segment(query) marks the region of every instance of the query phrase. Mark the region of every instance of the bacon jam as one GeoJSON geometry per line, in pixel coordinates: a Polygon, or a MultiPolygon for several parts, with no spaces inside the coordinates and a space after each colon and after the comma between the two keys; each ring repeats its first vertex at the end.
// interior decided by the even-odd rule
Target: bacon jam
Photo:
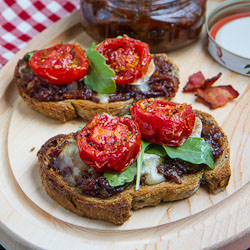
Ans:
{"type": "Polygon", "coordinates": [[[206,0],[169,0],[153,1],[123,0],[118,1],[114,0],[101,0],[97,1],[93,0],[80,0],[80,8],[82,19],[82,24],[84,29],[94,40],[101,41],[107,37],[114,37],[125,34],[136,39],[143,41],[149,44],[152,52],[164,52],[185,46],[196,40],[200,33],[203,24],[205,20],[206,0]]]}
{"type": "MultiPolygon", "coordinates": [[[[25,57],[19,61],[15,73],[16,84],[30,97],[42,102],[45,101],[60,101],[70,99],[90,100],[96,103],[100,103],[100,99],[95,91],[87,88],[84,83],[84,79],[79,80],[66,85],[60,85],[49,84],[38,77],[29,65],[27,56],[23,56],[25,57]]],[[[136,85],[117,85],[117,89],[115,93],[109,95],[108,102],[126,101],[132,98],[137,101],[141,99],[153,97],[165,97],[169,98],[174,97],[178,89],[179,84],[179,80],[175,71],[173,64],[165,60],[163,56],[154,56],[154,62],[156,69],[154,73],[149,80],[147,84],[144,84],[143,88],[136,85]]]]}
{"type": "MultiPolygon", "coordinates": [[[[54,169],[57,174],[61,175],[68,184],[76,187],[84,194],[92,197],[107,198],[119,193],[131,187],[135,183],[135,179],[129,183],[115,187],[110,186],[103,173],[98,173],[93,169],[86,165],[80,160],[77,147],[75,142],[76,134],[73,134],[71,138],[66,140],[58,146],[56,140],[52,140],[49,146],[53,148],[49,155],[50,168],[54,169]],[[70,159],[62,159],[61,154],[65,147],[71,143],[75,148],[70,148],[70,154],[73,155],[74,162],[70,159]]],[[[171,182],[179,184],[182,183],[181,179],[182,175],[193,174],[201,170],[201,166],[193,164],[176,159],[171,159],[166,157],[163,163],[157,167],[157,171],[164,176],[165,180],[171,182]]],[[[213,150],[213,157],[215,161],[223,152],[223,141],[224,135],[217,125],[215,125],[212,121],[201,116],[198,117],[202,120],[203,127],[201,137],[203,137],[206,142],[210,144],[213,150]]],[[[141,176],[141,184],[145,186],[145,176],[141,176]]]]}

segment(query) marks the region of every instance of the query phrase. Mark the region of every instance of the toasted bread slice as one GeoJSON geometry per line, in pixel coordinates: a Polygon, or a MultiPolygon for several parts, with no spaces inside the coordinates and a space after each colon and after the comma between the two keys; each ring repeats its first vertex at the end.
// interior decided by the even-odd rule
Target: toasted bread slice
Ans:
{"type": "MultiPolygon", "coordinates": [[[[215,170],[206,170],[202,168],[194,174],[188,174],[181,176],[182,183],[178,184],[174,182],[168,181],[153,185],[142,185],[139,190],[135,192],[135,185],[133,184],[127,189],[108,198],[100,198],[88,196],[82,193],[81,190],[65,181],[62,176],[57,173],[51,166],[51,154],[55,149],[59,149],[62,144],[74,136],[74,133],[67,135],[58,135],[50,139],[43,145],[38,153],[39,169],[43,185],[50,196],[65,208],[81,216],[107,221],[116,224],[123,224],[130,216],[131,209],[136,210],[148,206],[155,206],[162,202],[173,201],[182,199],[192,196],[198,189],[202,183],[207,187],[209,192],[216,193],[223,190],[227,186],[231,174],[230,169],[230,156],[227,137],[223,132],[222,145],[223,153],[215,161],[215,170]]],[[[219,126],[211,115],[200,111],[196,111],[196,115],[203,121],[208,120],[217,126],[219,126]]]]}
{"type": "MultiPolygon", "coordinates": [[[[129,113],[129,108],[136,100],[133,98],[124,101],[120,101],[110,102],[106,104],[104,103],[98,103],[90,100],[76,99],[68,99],[57,101],[40,101],[36,98],[32,97],[27,93],[26,89],[23,85],[23,82],[26,81],[20,72],[20,69],[27,67],[26,65],[22,65],[21,60],[20,61],[16,68],[14,80],[16,84],[19,94],[28,105],[35,110],[47,116],[52,118],[57,119],[63,122],[71,120],[80,117],[85,120],[89,120],[95,116],[96,114],[105,112],[114,115],[124,115],[129,113]]],[[[161,99],[169,100],[174,97],[178,89],[179,83],[179,70],[176,64],[172,60],[168,58],[166,54],[157,54],[154,56],[162,56],[165,60],[171,64],[171,68],[167,75],[175,78],[175,80],[171,87],[171,93],[159,98],[161,99]]],[[[37,81],[43,81],[38,79],[37,81]]]]}

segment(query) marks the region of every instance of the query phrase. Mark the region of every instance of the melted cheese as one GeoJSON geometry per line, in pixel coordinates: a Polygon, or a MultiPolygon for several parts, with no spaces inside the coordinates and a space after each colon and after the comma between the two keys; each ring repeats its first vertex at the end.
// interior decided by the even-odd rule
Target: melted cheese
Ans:
{"type": "Polygon", "coordinates": [[[100,103],[105,104],[107,104],[109,101],[109,94],[105,94],[97,93],[96,97],[100,100],[100,103]]]}
{"type": "Polygon", "coordinates": [[[202,127],[202,122],[197,116],[195,119],[195,123],[191,134],[190,137],[201,137],[202,127]]]}
{"type": "Polygon", "coordinates": [[[144,83],[146,84],[138,85],[137,86],[137,87],[140,91],[145,93],[145,92],[149,91],[149,87],[148,83],[144,83]]]}
{"type": "Polygon", "coordinates": [[[145,183],[149,185],[157,184],[162,182],[166,180],[165,179],[163,175],[158,173],[157,168],[163,161],[163,158],[159,156],[153,154],[149,154],[145,153],[144,156],[143,161],[144,159],[144,163],[141,174],[145,176],[146,178],[145,183]]]}
{"type": "Polygon", "coordinates": [[[26,66],[25,64],[24,64],[20,64],[22,65],[18,68],[18,72],[21,76],[24,70],[25,72],[26,66]]]}
{"type": "Polygon", "coordinates": [[[82,170],[86,170],[90,168],[80,159],[76,142],[74,139],[73,139],[68,141],[70,142],[66,144],[63,148],[61,152],[58,157],[58,165],[60,170],[62,171],[64,168],[69,167],[72,169],[72,175],[65,177],[66,181],[67,181],[72,184],[76,184],[75,183],[74,177],[78,175],[82,170]]]}
{"type": "Polygon", "coordinates": [[[151,64],[149,64],[147,72],[140,78],[135,81],[129,84],[132,85],[142,85],[146,84],[154,72],[155,70],[155,65],[152,59],[150,63],[151,64]]]}

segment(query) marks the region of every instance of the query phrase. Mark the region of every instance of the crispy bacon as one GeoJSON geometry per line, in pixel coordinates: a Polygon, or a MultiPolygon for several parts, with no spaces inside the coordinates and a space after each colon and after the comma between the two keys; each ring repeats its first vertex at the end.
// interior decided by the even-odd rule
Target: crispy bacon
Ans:
{"type": "Polygon", "coordinates": [[[238,91],[237,91],[230,85],[225,85],[227,86],[223,86],[209,87],[205,89],[197,89],[197,91],[196,96],[197,96],[196,100],[208,106],[209,108],[214,109],[221,107],[225,105],[230,101],[238,97],[239,95],[238,91]]]}
{"type": "Polygon", "coordinates": [[[222,73],[220,71],[216,76],[209,78],[204,81],[204,86],[201,88],[205,88],[204,89],[212,86],[214,82],[215,82],[221,77],[222,73]]]}
{"type": "Polygon", "coordinates": [[[190,76],[187,83],[183,89],[183,92],[196,92],[197,89],[204,89],[212,86],[212,84],[218,80],[221,76],[222,74],[220,71],[216,76],[206,79],[201,71],[198,71],[190,76]]]}
{"type": "Polygon", "coordinates": [[[214,109],[221,107],[225,105],[230,101],[238,97],[239,93],[230,85],[224,86],[220,86],[212,87],[213,84],[221,77],[222,73],[220,71],[216,76],[206,79],[201,71],[197,71],[199,72],[193,74],[189,77],[188,81],[183,90],[183,92],[195,92],[197,97],[196,100],[208,106],[209,108],[214,109]]]}
{"type": "Polygon", "coordinates": [[[184,88],[183,87],[183,92],[194,92],[198,89],[204,86],[205,80],[205,78],[202,72],[200,71],[199,71],[195,73],[190,76],[189,77],[188,81],[184,88]]]}

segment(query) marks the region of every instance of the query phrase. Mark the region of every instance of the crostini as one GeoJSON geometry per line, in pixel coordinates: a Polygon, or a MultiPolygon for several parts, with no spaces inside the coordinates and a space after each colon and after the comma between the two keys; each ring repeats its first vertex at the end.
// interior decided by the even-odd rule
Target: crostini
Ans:
{"type": "Polygon", "coordinates": [[[151,55],[147,44],[124,35],[123,37],[108,39],[97,45],[93,44],[86,52],[77,44],[58,44],[52,47],[32,52],[25,55],[18,63],[15,70],[14,80],[20,95],[29,106],[47,116],[64,122],[79,117],[89,120],[97,114],[105,112],[115,115],[124,115],[129,113],[129,107],[137,101],[141,99],[150,98],[157,98],[169,100],[176,95],[179,85],[179,70],[175,63],[168,58],[166,54],[159,54],[151,55]]]}
{"type": "Polygon", "coordinates": [[[201,184],[205,186],[209,192],[214,193],[224,190],[230,179],[230,155],[227,137],[213,117],[206,113],[199,111],[194,111],[190,105],[150,99],[138,101],[131,109],[131,117],[118,117],[103,113],[96,116],[77,132],[65,135],[61,134],[49,139],[41,148],[38,153],[39,169],[42,182],[48,194],[61,205],[65,208],[81,216],[111,222],[118,225],[124,223],[131,215],[131,209],[135,210],[149,206],[155,206],[162,202],[180,200],[191,196],[198,190],[201,184]]]}

